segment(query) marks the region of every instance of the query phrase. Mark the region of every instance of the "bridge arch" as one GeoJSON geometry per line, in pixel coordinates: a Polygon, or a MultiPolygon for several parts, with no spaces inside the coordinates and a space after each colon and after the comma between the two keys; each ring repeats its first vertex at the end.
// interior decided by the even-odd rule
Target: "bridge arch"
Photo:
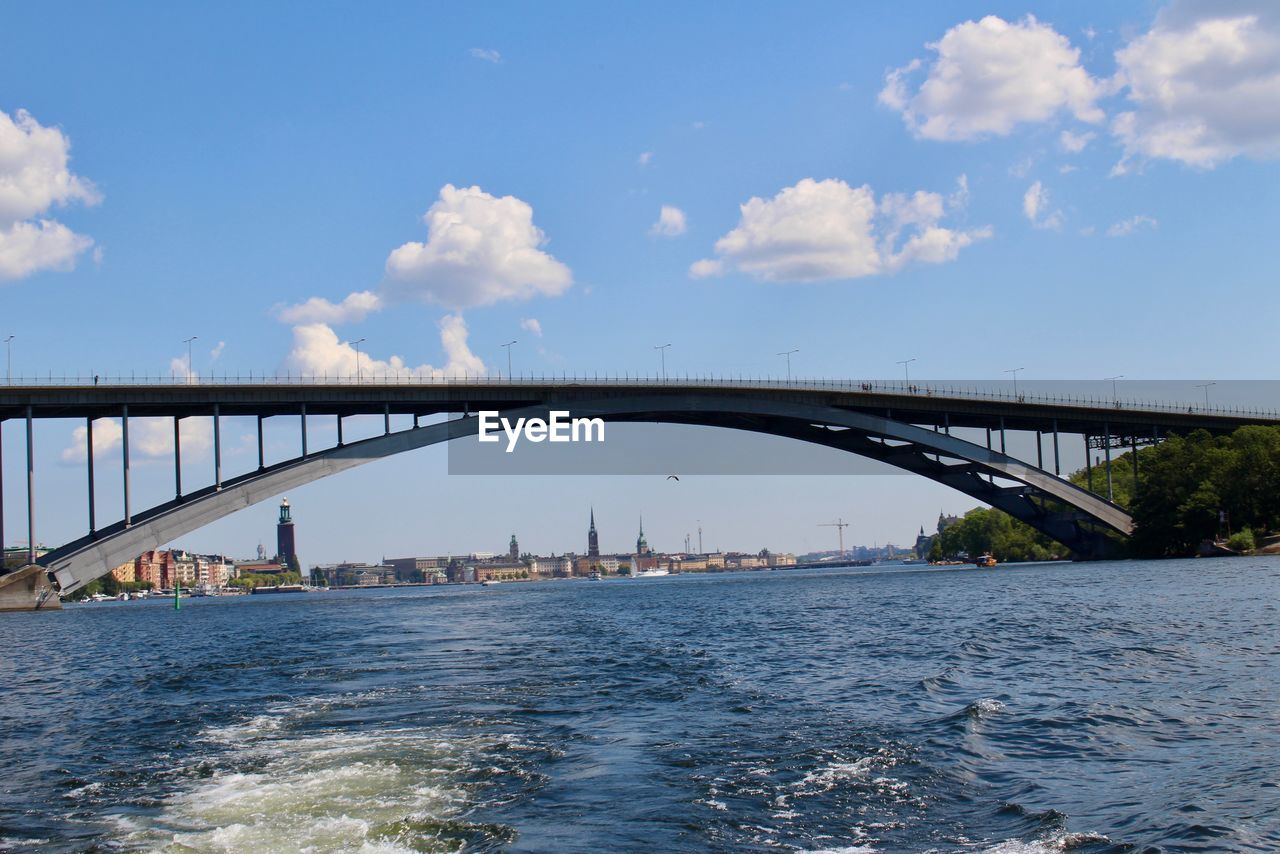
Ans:
{"type": "MultiPolygon", "coordinates": [[[[939,431],[846,408],[760,397],[707,401],[694,392],[648,396],[575,400],[571,405],[574,417],[600,417],[607,421],[675,423],[752,431],[814,443],[875,459],[944,484],[1005,511],[1068,547],[1078,558],[1106,557],[1115,541],[1107,532],[1129,535],[1133,520],[1123,509],[1063,479],[1000,452],[939,431]],[[998,485],[997,477],[1016,486],[998,485]]],[[[379,459],[477,433],[477,417],[471,416],[413,428],[342,445],[251,472],[133,515],[130,525],[119,522],[45,554],[40,561],[55,578],[62,593],[71,593],[126,561],[240,510],[302,485],[379,459]]],[[[506,418],[548,417],[549,411],[567,406],[553,401],[504,411],[506,418]]]]}

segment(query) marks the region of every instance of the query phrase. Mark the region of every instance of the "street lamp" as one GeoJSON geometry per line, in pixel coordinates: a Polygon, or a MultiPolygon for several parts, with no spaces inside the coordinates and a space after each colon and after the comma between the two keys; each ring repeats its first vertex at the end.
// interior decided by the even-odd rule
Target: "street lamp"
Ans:
{"type": "Polygon", "coordinates": [[[6,384],[11,385],[12,383],[11,364],[11,342],[16,337],[12,334],[5,338],[6,350],[6,384]]]}
{"type": "Polygon", "coordinates": [[[777,355],[786,357],[787,375],[787,379],[789,383],[791,379],[791,365],[790,358],[792,354],[799,352],[798,348],[776,354],[777,355]]]}
{"type": "Polygon", "coordinates": [[[367,340],[366,338],[362,338],[352,342],[355,352],[355,356],[357,379],[357,384],[361,383],[361,375],[360,352],[359,345],[367,340]]]}
{"type": "Polygon", "coordinates": [[[665,350],[670,347],[672,343],[666,343],[668,344],[654,346],[654,349],[659,349],[661,356],[662,374],[662,378],[665,382],[666,377],[665,364],[665,350]]]}
{"type": "Polygon", "coordinates": [[[1004,373],[1011,373],[1013,378],[1013,393],[1015,398],[1017,398],[1017,373],[1026,368],[1020,367],[1013,369],[1006,369],[1004,373]]]}
{"type": "Polygon", "coordinates": [[[1113,389],[1113,403],[1118,403],[1118,397],[1116,387],[1116,381],[1119,379],[1124,378],[1124,375],[1116,375],[1116,376],[1105,378],[1112,383],[1113,389]]]}
{"type": "Polygon", "coordinates": [[[512,373],[511,347],[519,341],[513,340],[502,345],[507,350],[508,372],[508,381],[511,382],[513,378],[512,373]]]}
{"type": "Polygon", "coordinates": [[[1204,389],[1205,401],[1205,406],[1207,410],[1209,407],[1209,387],[1216,385],[1216,382],[1207,382],[1202,384],[1198,384],[1194,387],[1204,389]]]}
{"type": "Polygon", "coordinates": [[[912,358],[896,362],[904,367],[904,380],[908,388],[910,384],[909,379],[909,364],[917,360],[914,356],[912,358]]]}
{"type": "Polygon", "coordinates": [[[188,358],[187,365],[188,375],[187,382],[191,383],[195,375],[192,362],[192,342],[198,339],[198,336],[191,336],[183,342],[186,343],[188,351],[188,358]]]}

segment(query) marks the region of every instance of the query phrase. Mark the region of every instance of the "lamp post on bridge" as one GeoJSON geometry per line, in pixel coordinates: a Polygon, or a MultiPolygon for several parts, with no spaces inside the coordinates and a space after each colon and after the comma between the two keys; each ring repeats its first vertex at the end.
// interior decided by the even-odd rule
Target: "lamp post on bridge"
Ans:
{"type": "Polygon", "coordinates": [[[786,358],[787,380],[789,383],[791,379],[791,362],[790,358],[792,354],[799,352],[798,348],[776,354],[776,355],[783,356],[786,358]]]}
{"type": "Polygon", "coordinates": [[[1013,390],[1014,398],[1017,399],[1017,373],[1026,368],[1020,367],[1013,369],[1006,369],[1004,373],[1011,373],[1013,378],[1013,390]]]}
{"type": "Polygon", "coordinates": [[[1205,401],[1205,405],[1206,411],[1209,407],[1209,387],[1216,385],[1216,381],[1212,381],[1201,384],[1197,384],[1195,387],[1204,389],[1205,401]]]}
{"type": "Polygon", "coordinates": [[[513,340],[502,345],[507,351],[508,371],[508,382],[513,381],[511,351],[511,347],[519,341],[513,340]]]}
{"type": "Polygon", "coordinates": [[[907,387],[910,388],[909,373],[909,365],[916,360],[916,356],[908,359],[902,360],[896,362],[904,367],[904,380],[907,387]]]}
{"type": "Polygon", "coordinates": [[[6,350],[6,385],[12,385],[11,360],[11,343],[15,336],[11,334],[5,338],[6,350]]]}
{"type": "Polygon", "coordinates": [[[367,340],[365,337],[352,342],[355,352],[356,375],[357,383],[358,385],[361,381],[361,373],[360,352],[359,345],[367,340]]]}
{"type": "Polygon", "coordinates": [[[1116,376],[1105,378],[1112,383],[1113,391],[1113,405],[1118,404],[1118,398],[1116,382],[1119,379],[1124,378],[1124,375],[1116,375],[1116,376]]]}
{"type": "Polygon", "coordinates": [[[195,376],[192,360],[192,343],[194,340],[198,340],[198,336],[191,336],[183,342],[187,345],[188,353],[187,369],[188,375],[187,380],[188,384],[192,383],[195,376]]]}
{"type": "Polygon", "coordinates": [[[671,346],[671,342],[663,345],[657,345],[653,348],[660,350],[661,360],[661,369],[662,371],[661,376],[664,381],[666,380],[665,361],[665,350],[671,346]]]}

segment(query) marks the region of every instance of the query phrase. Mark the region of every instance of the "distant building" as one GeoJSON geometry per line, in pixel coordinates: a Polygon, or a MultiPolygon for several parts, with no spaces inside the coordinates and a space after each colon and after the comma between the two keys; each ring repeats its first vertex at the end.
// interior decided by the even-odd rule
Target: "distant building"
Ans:
{"type": "Polygon", "coordinates": [[[646,556],[653,553],[647,542],[643,529],[643,519],[641,515],[635,554],[642,556],[646,556]]]}
{"type": "Polygon", "coordinates": [[[115,581],[122,583],[131,583],[137,581],[137,561],[136,559],[115,567],[111,572],[111,575],[115,581]]]}
{"type": "Polygon", "coordinates": [[[594,511],[591,507],[588,537],[588,547],[587,556],[590,558],[598,558],[600,554],[599,550],[598,535],[594,519],[594,511]]]}
{"type": "Polygon", "coordinates": [[[520,557],[519,545],[515,534],[513,533],[510,538],[508,554],[511,561],[519,561],[520,557]]]}
{"type": "Polygon", "coordinates": [[[472,580],[481,582],[490,580],[503,581],[510,581],[527,579],[530,575],[529,567],[519,560],[513,561],[506,559],[497,559],[488,561],[478,562],[470,567],[473,573],[472,580]]]}
{"type": "Polygon", "coordinates": [[[301,565],[297,557],[294,525],[291,515],[291,510],[288,499],[284,498],[281,503],[277,528],[277,561],[292,571],[301,573],[301,565]]]}

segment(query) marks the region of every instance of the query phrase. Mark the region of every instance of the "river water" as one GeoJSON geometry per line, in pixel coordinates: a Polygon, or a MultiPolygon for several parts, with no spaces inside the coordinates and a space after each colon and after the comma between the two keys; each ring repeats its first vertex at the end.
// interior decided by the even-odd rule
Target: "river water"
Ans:
{"type": "Polygon", "coordinates": [[[887,568],[429,588],[194,600],[71,606],[58,613],[0,614],[0,849],[233,851],[646,850],[964,851],[1274,849],[1280,846],[1280,560],[1241,558],[963,569],[887,568]]]}

